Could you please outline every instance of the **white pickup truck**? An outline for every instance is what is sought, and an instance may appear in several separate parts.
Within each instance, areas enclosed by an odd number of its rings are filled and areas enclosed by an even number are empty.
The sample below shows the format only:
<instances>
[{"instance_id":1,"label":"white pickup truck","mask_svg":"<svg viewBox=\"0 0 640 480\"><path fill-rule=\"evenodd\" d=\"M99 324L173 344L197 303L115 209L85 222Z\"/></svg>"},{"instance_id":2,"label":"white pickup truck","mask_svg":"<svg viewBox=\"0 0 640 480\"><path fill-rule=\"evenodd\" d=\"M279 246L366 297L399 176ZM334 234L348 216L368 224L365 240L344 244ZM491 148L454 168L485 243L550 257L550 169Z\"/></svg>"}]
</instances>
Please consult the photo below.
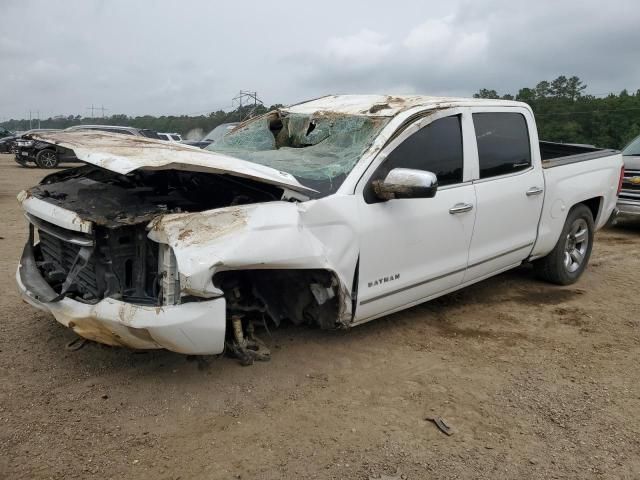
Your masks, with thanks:
<instances>
[{"instance_id":1,"label":"white pickup truck","mask_svg":"<svg viewBox=\"0 0 640 480\"><path fill-rule=\"evenodd\" d=\"M57 132L37 134L33 137L73 150L79 159L91 165L54 173L18 197L28 220L30 233L16 276L23 298L90 340L135 348L163 348L188 354L220 354L226 347L248 363L269 357L253 330L265 322L309 323L324 328L351 327L440 296L531 261L540 277L561 286L577 281L588 263L596 230L604 225L616 206L623 163L618 151L539 142L533 113L526 104L509 101L426 97L368 96L330 96L274 111L248 121L205 150L154 140L91 132Z\"/></svg>"}]
</instances>

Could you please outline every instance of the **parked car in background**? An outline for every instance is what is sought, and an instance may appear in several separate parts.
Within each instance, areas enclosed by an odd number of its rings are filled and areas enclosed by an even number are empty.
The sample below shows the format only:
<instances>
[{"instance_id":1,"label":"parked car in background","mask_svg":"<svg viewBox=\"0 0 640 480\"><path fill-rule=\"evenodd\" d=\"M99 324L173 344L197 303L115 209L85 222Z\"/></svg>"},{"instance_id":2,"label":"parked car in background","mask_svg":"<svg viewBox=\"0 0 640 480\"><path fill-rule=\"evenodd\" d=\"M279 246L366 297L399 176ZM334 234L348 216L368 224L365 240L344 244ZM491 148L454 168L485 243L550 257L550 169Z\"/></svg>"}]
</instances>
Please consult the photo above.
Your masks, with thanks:
<instances>
[{"instance_id":1,"label":"parked car in background","mask_svg":"<svg viewBox=\"0 0 640 480\"><path fill-rule=\"evenodd\" d=\"M40 168L56 168L60 163L79 162L72 150L46 142L33 140L30 135L44 131L42 130L31 130L24 133L20 139L16 141L14 149L16 162L23 166L33 163ZM106 132L132 136L139 136L149 138L160 139L155 131L147 129L140 129L132 127L101 125L76 125L63 130L68 132L87 131L102 131Z\"/></svg>"},{"instance_id":2,"label":"parked car in background","mask_svg":"<svg viewBox=\"0 0 640 480\"><path fill-rule=\"evenodd\" d=\"M48 175L41 183L17 196L29 221L29 235L16 276L21 295L29 304L48 312L79 335L103 343L142 349L163 348L187 354L220 354L226 347L246 364L269 355L254 336L254 326L285 321L327 328L348 328L441 296L531 261L538 277L562 286L576 282L588 264L596 230L604 225L615 207L622 168L621 152L539 141L533 112L527 104L513 101L412 96L338 95L277 109L248 121L202 151L185 146L68 132L44 133L37 138L72 149L89 165Z\"/></svg>"},{"instance_id":3,"label":"parked car in background","mask_svg":"<svg viewBox=\"0 0 640 480\"><path fill-rule=\"evenodd\" d=\"M200 140L196 141L183 141L184 144L192 146L196 146L200 148L205 148L211 144L219 140L226 135L232 131L240 122L223 123L212 130Z\"/></svg>"},{"instance_id":4,"label":"parked car in background","mask_svg":"<svg viewBox=\"0 0 640 480\"><path fill-rule=\"evenodd\" d=\"M622 181L622 187L617 205L619 218L630 217L640 218L640 135L622 150L625 172Z\"/></svg>"},{"instance_id":5,"label":"parked car in background","mask_svg":"<svg viewBox=\"0 0 640 480\"><path fill-rule=\"evenodd\" d=\"M182 142L183 140L180 134L178 133L157 133L158 137L162 140L173 142Z\"/></svg>"},{"instance_id":6,"label":"parked car in background","mask_svg":"<svg viewBox=\"0 0 640 480\"><path fill-rule=\"evenodd\" d=\"M0 133L0 153L11 153L13 149L15 140L19 137L17 134L9 132L5 130L5 131Z\"/></svg>"},{"instance_id":7,"label":"parked car in background","mask_svg":"<svg viewBox=\"0 0 640 480\"><path fill-rule=\"evenodd\" d=\"M33 129L22 133L13 142L13 146L12 150L15 155L15 161L22 166L26 167L31 163L37 163L38 162L47 163L46 154L38 158L38 153L50 146L45 142L37 142L30 138L30 134L60 131L56 129Z\"/></svg>"},{"instance_id":8,"label":"parked car in background","mask_svg":"<svg viewBox=\"0 0 640 480\"><path fill-rule=\"evenodd\" d=\"M121 126L99 125L78 125L67 128L66 131L95 130L122 134L126 135L141 136L149 138L160 139L156 131L148 129L142 129L133 127Z\"/></svg>"}]
</instances>

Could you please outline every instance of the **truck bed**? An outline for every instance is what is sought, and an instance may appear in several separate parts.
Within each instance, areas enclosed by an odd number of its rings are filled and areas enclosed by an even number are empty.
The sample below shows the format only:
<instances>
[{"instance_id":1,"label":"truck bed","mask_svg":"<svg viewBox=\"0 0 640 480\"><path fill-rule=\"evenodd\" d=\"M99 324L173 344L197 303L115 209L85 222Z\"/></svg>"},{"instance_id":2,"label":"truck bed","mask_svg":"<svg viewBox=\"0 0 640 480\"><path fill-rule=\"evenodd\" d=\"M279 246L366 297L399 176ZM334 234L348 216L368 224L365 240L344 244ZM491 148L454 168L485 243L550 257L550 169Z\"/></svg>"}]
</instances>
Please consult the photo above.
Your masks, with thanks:
<instances>
[{"instance_id":1,"label":"truck bed","mask_svg":"<svg viewBox=\"0 0 640 480\"><path fill-rule=\"evenodd\" d=\"M539 144L542 160L542 164L543 168L551 168L563 165L596 159L618 154L619 151L611 149L602 149L587 145L567 144L544 141L540 141Z\"/></svg>"}]
</instances>

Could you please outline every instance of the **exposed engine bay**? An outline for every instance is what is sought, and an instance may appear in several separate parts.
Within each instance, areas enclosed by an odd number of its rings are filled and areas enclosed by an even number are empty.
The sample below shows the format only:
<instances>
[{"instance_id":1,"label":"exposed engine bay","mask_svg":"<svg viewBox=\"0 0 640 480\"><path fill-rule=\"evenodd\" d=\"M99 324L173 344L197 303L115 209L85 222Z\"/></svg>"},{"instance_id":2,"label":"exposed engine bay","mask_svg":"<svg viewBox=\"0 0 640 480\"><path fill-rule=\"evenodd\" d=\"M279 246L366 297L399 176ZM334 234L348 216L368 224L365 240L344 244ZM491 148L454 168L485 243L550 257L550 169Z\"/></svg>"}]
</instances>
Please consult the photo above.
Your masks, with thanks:
<instances>
[{"instance_id":1,"label":"exposed engine bay","mask_svg":"<svg viewBox=\"0 0 640 480\"><path fill-rule=\"evenodd\" d=\"M57 296L53 301L68 298L85 304L94 305L108 298L136 305L158 307L204 301L203 297L181 288L179 270L172 246L149 239L149 232L155 221L167 215L194 213L245 205L282 201L287 191L279 187L236 176L177 170L139 170L123 175L93 166L84 166L49 175L37 186L29 190L26 195L76 214L84 221L91 222L91 233L72 231L26 212L31 230L31 246L38 271ZM256 269L217 272L211 280L226 300L227 320L227 349L246 364L269 358L268 350L255 336L255 328L288 321L298 324L304 323L326 328L338 328L341 306L339 283L334 274L325 270L287 270Z\"/></svg>"},{"instance_id":2,"label":"exposed engine bay","mask_svg":"<svg viewBox=\"0 0 640 480\"><path fill-rule=\"evenodd\" d=\"M121 175L94 167L87 166L61 172L46 177L41 184L29 191L32 196L74 212L83 219L93 223L94 229L92 236L77 235L69 241L65 240L58 227L36 218L30 218L38 229L40 243L35 248L39 267L45 278L57 292L87 303L94 303L108 296L139 304L161 305L167 301L162 298L159 245L147 238L147 224L154 218L165 213L195 212L227 206L276 200L283 194L281 189L249 180L204 173L167 170L153 172L137 171L127 175ZM77 262L83 262L72 282L67 280ZM83 257L76 262L79 254Z\"/></svg>"}]
</instances>

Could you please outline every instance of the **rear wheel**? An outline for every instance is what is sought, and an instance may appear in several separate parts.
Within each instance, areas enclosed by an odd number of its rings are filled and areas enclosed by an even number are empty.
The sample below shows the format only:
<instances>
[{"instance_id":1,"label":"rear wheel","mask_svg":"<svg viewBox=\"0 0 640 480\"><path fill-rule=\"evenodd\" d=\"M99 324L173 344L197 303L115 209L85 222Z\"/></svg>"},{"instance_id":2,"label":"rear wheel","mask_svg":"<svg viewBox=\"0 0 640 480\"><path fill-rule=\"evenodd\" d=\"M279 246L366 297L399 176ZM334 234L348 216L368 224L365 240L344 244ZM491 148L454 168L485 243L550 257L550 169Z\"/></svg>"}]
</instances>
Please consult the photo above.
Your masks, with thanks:
<instances>
[{"instance_id":1,"label":"rear wheel","mask_svg":"<svg viewBox=\"0 0 640 480\"><path fill-rule=\"evenodd\" d=\"M36 164L41 168L49 169L57 167L59 163L58 157L56 152L52 150L42 150L37 154L36 159Z\"/></svg>"},{"instance_id":2,"label":"rear wheel","mask_svg":"<svg viewBox=\"0 0 640 480\"><path fill-rule=\"evenodd\" d=\"M593 217L589 208L581 204L574 207L569 213L559 239L553 250L545 257L534 262L534 267L538 277L549 282L561 285L567 285L576 282L583 272L587 265L591 254L595 227Z\"/></svg>"}]
</instances>

